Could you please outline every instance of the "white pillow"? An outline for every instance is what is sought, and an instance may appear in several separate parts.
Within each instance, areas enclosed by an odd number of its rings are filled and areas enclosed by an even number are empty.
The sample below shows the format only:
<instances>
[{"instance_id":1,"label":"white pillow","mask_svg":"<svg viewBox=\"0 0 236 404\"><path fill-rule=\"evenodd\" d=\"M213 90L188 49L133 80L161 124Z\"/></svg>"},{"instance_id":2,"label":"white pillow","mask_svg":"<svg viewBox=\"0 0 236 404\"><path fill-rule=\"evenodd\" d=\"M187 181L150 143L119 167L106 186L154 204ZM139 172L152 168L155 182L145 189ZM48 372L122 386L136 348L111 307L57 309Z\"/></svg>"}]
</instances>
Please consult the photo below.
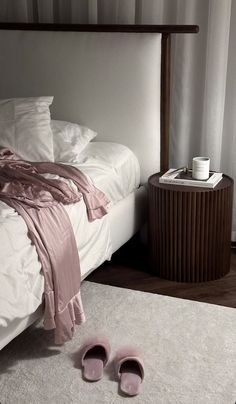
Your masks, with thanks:
<instances>
[{"instance_id":1,"label":"white pillow","mask_svg":"<svg viewBox=\"0 0 236 404\"><path fill-rule=\"evenodd\" d=\"M78 160L78 156L87 145L93 139L97 136L97 133L90 129L86 127L77 124L64 121L55 120L51 120L51 126L53 134L54 162L65 162L76 163Z\"/></svg>"},{"instance_id":2,"label":"white pillow","mask_svg":"<svg viewBox=\"0 0 236 404\"><path fill-rule=\"evenodd\" d=\"M0 146L7 147L16 152L21 157L30 161L53 161L53 141L52 132L50 124L50 112L49 107L53 101L53 97L31 97L27 98L16 98L0 100Z\"/></svg>"}]
</instances>

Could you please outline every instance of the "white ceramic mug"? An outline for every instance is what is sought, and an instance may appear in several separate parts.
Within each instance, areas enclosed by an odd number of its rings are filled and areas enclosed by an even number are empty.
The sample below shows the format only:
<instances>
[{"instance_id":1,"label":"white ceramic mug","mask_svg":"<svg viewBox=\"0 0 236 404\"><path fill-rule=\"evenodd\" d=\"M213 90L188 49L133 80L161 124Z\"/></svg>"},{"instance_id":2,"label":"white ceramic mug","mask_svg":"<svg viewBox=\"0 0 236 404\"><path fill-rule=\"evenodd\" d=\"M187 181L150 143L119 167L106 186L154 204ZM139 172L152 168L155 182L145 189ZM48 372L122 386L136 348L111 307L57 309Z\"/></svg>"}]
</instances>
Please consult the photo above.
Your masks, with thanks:
<instances>
[{"instance_id":1,"label":"white ceramic mug","mask_svg":"<svg viewBox=\"0 0 236 404\"><path fill-rule=\"evenodd\" d=\"M206 180L209 178L210 162L210 158L206 157L195 157L193 158L192 167L192 175L193 179L202 180Z\"/></svg>"}]
</instances>

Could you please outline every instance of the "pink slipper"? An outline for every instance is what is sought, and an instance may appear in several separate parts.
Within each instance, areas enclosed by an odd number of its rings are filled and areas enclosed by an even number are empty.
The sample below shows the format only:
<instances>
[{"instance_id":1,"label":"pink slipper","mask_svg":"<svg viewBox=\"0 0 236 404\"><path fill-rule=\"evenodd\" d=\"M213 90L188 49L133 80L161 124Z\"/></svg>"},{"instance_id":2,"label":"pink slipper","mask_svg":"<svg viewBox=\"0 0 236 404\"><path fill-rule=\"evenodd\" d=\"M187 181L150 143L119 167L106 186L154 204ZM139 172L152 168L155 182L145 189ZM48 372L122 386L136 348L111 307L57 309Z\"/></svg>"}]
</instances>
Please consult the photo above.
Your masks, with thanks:
<instances>
[{"instance_id":1,"label":"pink slipper","mask_svg":"<svg viewBox=\"0 0 236 404\"><path fill-rule=\"evenodd\" d=\"M110 344L107 338L103 337L91 337L86 340L82 346L80 350L81 354L81 361L83 369L83 376L85 380L92 381L97 381L101 379L103 375L103 370L107 363L109 358L111 349Z\"/></svg>"},{"instance_id":2,"label":"pink slipper","mask_svg":"<svg viewBox=\"0 0 236 404\"><path fill-rule=\"evenodd\" d=\"M117 352L115 360L115 367L116 373L120 380L120 387L121 391L127 395L132 396L139 394L139 389L142 382L144 378L144 365L142 360L139 355L138 350L132 347L123 347Z\"/></svg>"}]
</instances>

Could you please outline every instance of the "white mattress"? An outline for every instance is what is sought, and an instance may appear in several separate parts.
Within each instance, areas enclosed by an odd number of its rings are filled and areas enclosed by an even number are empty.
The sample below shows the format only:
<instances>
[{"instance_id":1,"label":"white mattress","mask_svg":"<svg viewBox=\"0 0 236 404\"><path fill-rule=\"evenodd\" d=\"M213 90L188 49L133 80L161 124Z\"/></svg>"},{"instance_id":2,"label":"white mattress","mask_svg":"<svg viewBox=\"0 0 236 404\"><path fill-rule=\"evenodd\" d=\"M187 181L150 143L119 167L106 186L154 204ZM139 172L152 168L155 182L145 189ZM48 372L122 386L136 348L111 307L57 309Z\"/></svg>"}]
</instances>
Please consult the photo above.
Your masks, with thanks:
<instances>
[{"instance_id":1,"label":"white mattress","mask_svg":"<svg viewBox=\"0 0 236 404\"><path fill-rule=\"evenodd\" d=\"M0 291L0 339L2 330L9 326L16 319L22 319L34 312L41 303L44 286L44 282L36 251L27 235L27 228L22 218L11 208L4 203L0 201ZM138 187L140 180L140 171L137 159L127 147L115 143L91 142L80 156L80 161L76 166L86 174L90 176L97 187L104 191L110 200L111 206L127 196ZM111 256L112 250L108 215L91 223L88 222L84 202L65 206L71 220L80 256L81 272L83 278L90 272Z\"/></svg>"}]
</instances>

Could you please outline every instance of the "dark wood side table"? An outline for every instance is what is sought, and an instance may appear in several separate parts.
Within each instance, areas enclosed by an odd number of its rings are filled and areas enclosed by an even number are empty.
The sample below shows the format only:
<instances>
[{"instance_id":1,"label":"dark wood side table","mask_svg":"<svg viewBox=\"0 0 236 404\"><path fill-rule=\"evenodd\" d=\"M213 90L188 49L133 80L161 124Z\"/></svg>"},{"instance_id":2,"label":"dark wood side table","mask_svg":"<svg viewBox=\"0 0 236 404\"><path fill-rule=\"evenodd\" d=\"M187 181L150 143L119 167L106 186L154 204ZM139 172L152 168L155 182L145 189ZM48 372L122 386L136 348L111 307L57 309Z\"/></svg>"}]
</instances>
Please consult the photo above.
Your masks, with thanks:
<instances>
[{"instance_id":1,"label":"dark wood side table","mask_svg":"<svg viewBox=\"0 0 236 404\"><path fill-rule=\"evenodd\" d=\"M233 180L225 174L217 186L212 189L206 188L164 184L159 183L160 173L150 176L148 183L149 205L149 236L150 260L152 271L161 278L182 282L200 282L214 280L226 275L230 269L231 241L232 208L233 198Z\"/></svg>"}]
</instances>

